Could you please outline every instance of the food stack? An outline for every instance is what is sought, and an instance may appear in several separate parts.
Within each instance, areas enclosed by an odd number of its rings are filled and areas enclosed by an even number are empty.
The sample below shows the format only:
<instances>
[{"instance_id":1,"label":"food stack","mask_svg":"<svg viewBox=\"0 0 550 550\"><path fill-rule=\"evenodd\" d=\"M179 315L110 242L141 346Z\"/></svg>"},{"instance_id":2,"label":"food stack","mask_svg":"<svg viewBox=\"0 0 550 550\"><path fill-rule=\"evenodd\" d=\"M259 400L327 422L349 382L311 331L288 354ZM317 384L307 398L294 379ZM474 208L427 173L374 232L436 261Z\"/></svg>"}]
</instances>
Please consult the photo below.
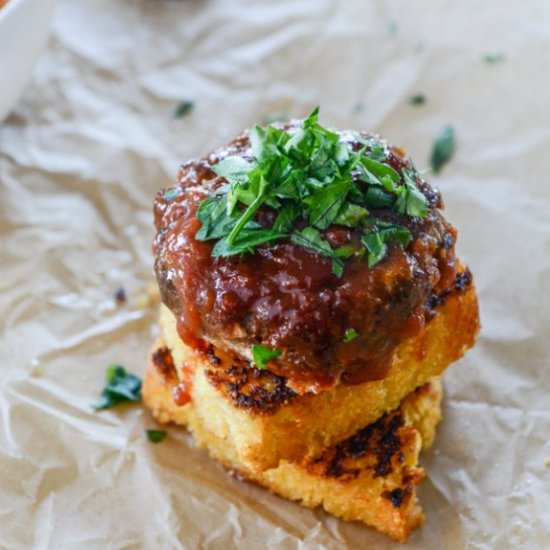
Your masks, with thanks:
<instances>
[{"instance_id":1,"label":"food stack","mask_svg":"<svg viewBox=\"0 0 550 550\"><path fill-rule=\"evenodd\" d=\"M359 520L402 542L424 519L414 491L426 472L419 466L419 452L432 443L441 414L441 373L473 345L479 328L477 299L471 274L455 255L456 230L443 218L441 195L424 181L404 152L374 135L351 131L339 132L320 126L317 108L308 118L276 126L255 127L207 157L183 164L176 185L158 194L155 203L155 269L162 300L160 316L161 337L153 347L143 386L143 398L159 422L173 422L189 428L197 443L232 472L310 508L320 506L344 520Z\"/></svg>"}]
</instances>

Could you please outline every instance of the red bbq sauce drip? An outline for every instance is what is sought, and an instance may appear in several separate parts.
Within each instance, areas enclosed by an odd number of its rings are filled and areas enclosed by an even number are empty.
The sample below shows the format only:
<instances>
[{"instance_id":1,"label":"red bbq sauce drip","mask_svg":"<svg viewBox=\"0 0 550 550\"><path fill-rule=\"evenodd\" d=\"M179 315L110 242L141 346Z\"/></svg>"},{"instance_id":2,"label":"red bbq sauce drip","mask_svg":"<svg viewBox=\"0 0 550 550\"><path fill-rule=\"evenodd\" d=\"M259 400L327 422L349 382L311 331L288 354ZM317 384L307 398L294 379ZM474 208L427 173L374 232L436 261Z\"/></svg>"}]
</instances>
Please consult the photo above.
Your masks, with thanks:
<instances>
[{"instance_id":1,"label":"red bbq sauce drip","mask_svg":"<svg viewBox=\"0 0 550 550\"><path fill-rule=\"evenodd\" d=\"M191 394L192 390L193 380L192 380L195 369L191 366L184 365L182 369L182 376L183 380L179 384L174 387L172 392L173 394L174 401L178 406L182 406L188 403L192 400Z\"/></svg>"}]
</instances>

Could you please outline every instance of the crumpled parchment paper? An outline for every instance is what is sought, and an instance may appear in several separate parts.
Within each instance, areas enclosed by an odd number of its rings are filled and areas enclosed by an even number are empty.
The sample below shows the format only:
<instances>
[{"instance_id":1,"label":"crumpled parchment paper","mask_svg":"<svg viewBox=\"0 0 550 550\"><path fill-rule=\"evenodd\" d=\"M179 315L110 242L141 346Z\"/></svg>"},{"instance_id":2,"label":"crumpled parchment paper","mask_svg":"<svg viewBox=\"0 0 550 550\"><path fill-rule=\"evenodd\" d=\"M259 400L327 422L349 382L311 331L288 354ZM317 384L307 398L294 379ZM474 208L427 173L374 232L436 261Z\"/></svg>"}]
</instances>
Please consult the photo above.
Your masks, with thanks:
<instances>
[{"instance_id":1,"label":"crumpled parchment paper","mask_svg":"<svg viewBox=\"0 0 550 550\"><path fill-rule=\"evenodd\" d=\"M331 126L374 130L408 150L420 168L426 165L432 140L447 123L456 128L457 154L440 175L428 178L443 191L449 219L459 228L459 252L475 274L480 297L483 328L477 347L446 374L445 418L433 449L422 459L430 474L419 492L428 520L405 547L417 549L541 549L550 547L550 338L550 108L550 4L544 0L509 2L287 0L270 2L207 0L60 0L49 45L35 69L33 82L11 116L0 126L0 311L2 375L0 381L0 547L9 549L202 548L399 548L373 530L286 502L256 487L233 480L180 430L172 428L163 443L154 446L144 438L144 428L156 427L149 414L136 405L93 414L90 407L102 388L105 366L117 361L139 374L156 329L156 308L146 289L152 280L152 200L156 190L173 182L178 164L226 142L244 128L274 113L304 117L315 104L322 105L321 120ZM180 120L171 114L180 100L192 100L196 108ZM113 296L118 287L126 288L128 302L117 306ZM409 96L420 93L427 97L424 106L411 106ZM496 63L484 61L486 54L498 54Z\"/></svg>"}]
</instances>

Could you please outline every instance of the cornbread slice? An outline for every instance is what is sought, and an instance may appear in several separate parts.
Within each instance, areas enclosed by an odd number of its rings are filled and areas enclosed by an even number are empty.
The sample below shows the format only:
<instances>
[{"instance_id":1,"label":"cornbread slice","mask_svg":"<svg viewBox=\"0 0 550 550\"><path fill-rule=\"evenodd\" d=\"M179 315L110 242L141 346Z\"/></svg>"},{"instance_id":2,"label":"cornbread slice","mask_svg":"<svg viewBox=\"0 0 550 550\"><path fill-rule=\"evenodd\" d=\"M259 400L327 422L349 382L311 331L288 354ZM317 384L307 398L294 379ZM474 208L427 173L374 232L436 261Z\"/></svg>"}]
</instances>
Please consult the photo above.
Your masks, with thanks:
<instances>
[{"instance_id":1,"label":"cornbread slice","mask_svg":"<svg viewBox=\"0 0 550 550\"><path fill-rule=\"evenodd\" d=\"M205 425L203 411L199 411L198 398L182 407L176 405L172 397L174 385L158 370L158 355L154 364L153 359L147 368L143 388L144 401L160 423L173 422L190 428L199 446L205 447L214 458L241 476L266 487L273 492L310 508L321 506L334 515L347 520L358 520L383 532L400 541L405 541L412 530L423 522L424 517L416 498L416 487L426 473L418 464L419 451L433 442L436 426L441 417L440 403L442 391L439 379L433 379L409 395L395 411L386 414L376 422L357 431L352 437L320 451L318 455L293 462L283 459L277 467L259 471L240 461L239 449L235 448L235 439L221 437L210 430L211 424ZM206 379L204 371L198 370L193 381L213 397L217 391ZM166 354L163 342L159 341L153 354ZM288 432L287 439L300 438L301 432ZM201 392L201 399L210 398Z\"/></svg>"},{"instance_id":2,"label":"cornbread slice","mask_svg":"<svg viewBox=\"0 0 550 550\"><path fill-rule=\"evenodd\" d=\"M183 344L177 333L173 315L165 306L161 306L161 331L165 344L173 355L178 380L191 382L189 392L194 404L195 413L209 434L228 442L238 457L238 461L249 469L260 471L277 466L280 460L296 461L304 457L313 458L323 449L350 436L362 427L377 420L385 413L396 408L404 397L433 377L440 375L449 364L460 358L473 343L478 330L478 308L474 285L470 284L464 291L450 294L437 308L435 316L425 327L419 336L404 341L395 351L389 373L385 378L356 385L339 385L332 389L316 394L297 395L287 386L284 378L250 367L246 361L236 365L234 359L213 348L206 354L199 354ZM289 438L288 434L300 434Z\"/></svg>"}]
</instances>

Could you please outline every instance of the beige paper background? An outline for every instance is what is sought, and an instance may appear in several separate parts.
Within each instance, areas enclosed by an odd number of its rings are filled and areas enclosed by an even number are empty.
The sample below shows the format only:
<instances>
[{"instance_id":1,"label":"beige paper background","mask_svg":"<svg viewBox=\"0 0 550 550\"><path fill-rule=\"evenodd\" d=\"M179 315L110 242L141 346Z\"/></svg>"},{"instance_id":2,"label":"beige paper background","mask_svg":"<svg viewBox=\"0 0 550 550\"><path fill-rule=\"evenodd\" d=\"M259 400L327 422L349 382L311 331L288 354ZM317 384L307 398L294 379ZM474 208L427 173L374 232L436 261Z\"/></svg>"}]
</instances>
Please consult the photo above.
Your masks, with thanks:
<instances>
[{"instance_id":1,"label":"beige paper background","mask_svg":"<svg viewBox=\"0 0 550 550\"><path fill-rule=\"evenodd\" d=\"M444 192L448 217L460 229L459 250L475 274L480 296L483 328L477 347L446 374L445 417L433 450L423 460L430 473L420 492L428 520L405 547L417 549L550 549L550 423L550 23L550 5L547 1L384 1L290 0L271 2L196 0L59 0L51 39L35 70L33 82L12 115L0 127L0 359L0 549L231 548L399 548L372 530L300 508L260 489L231 479L180 431L174 428L160 445L147 443L142 430L155 424L139 406L93 414L89 406L101 391L105 365L117 361L139 374L155 329L155 307L135 308L151 279L152 199L156 190L172 183L179 163L224 143L243 128L276 111L301 116L320 103L324 124L374 130L408 149L419 166L426 164L432 139L446 123L456 127L458 154L440 176L429 179ZM170 117L176 103L183 99L195 100L195 111L180 121ZM128 291L129 304L116 307L112 292L121 285ZM423 92L429 100L421 108L408 105L408 96ZM489 65L482 60L487 52L504 52L505 61Z\"/></svg>"}]
</instances>

